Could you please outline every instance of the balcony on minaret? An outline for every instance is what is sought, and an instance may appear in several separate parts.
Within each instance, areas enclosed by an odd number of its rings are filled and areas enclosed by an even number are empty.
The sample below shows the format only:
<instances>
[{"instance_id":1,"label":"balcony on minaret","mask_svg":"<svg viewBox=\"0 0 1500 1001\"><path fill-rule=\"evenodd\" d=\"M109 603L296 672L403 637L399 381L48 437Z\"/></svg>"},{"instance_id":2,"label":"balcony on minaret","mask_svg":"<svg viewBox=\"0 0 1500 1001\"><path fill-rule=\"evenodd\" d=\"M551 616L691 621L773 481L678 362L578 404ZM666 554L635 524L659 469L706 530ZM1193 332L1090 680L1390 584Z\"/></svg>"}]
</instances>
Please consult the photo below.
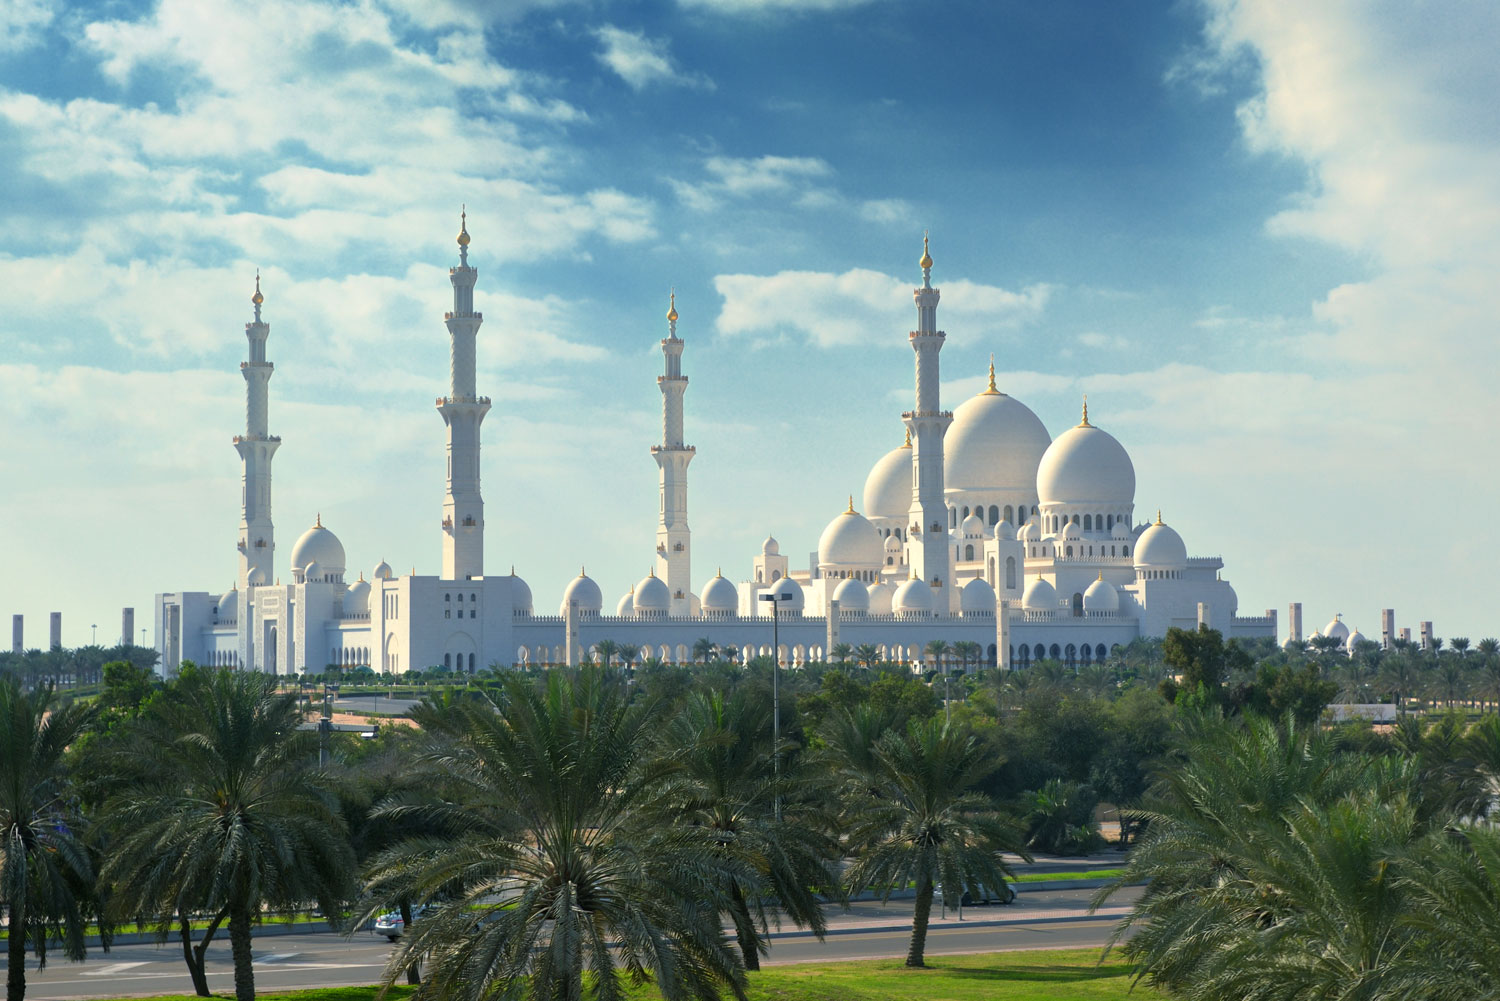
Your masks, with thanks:
<instances>
[{"instance_id":1,"label":"balcony on minaret","mask_svg":"<svg viewBox=\"0 0 1500 1001\"><path fill-rule=\"evenodd\" d=\"M445 396L436 398L435 405L439 407L450 405L471 404L489 406L492 400L486 396L464 396Z\"/></svg>"},{"instance_id":2,"label":"balcony on minaret","mask_svg":"<svg viewBox=\"0 0 1500 1001\"><path fill-rule=\"evenodd\" d=\"M465 516L462 522L462 526L466 528L471 528L476 527L477 523L475 518L471 516Z\"/></svg>"},{"instance_id":3,"label":"balcony on minaret","mask_svg":"<svg viewBox=\"0 0 1500 1001\"><path fill-rule=\"evenodd\" d=\"M444 531L451 534L454 526L451 516L445 516L442 522L441 526Z\"/></svg>"},{"instance_id":4,"label":"balcony on minaret","mask_svg":"<svg viewBox=\"0 0 1500 1001\"><path fill-rule=\"evenodd\" d=\"M676 445L672 446L660 445L651 445L650 450L653 454L664 452L679 452L696 453L696 447L689 445Z\"/></svg>"},{"instance_id":5,"label":"balcony on minaret","mask_svg":"<svg viewBox=\"0 0 1500 1001\"><path fill-rule=\"evenodd\" d=\"M901 414L903 419L936 418L944 418L951 419L954 415L951 411L908 411Z\"/></svg>"},{"instance_id":6,"label":"balcony on minaret","mask_svg":"<svg viewBox=\"0 0 1500 1001\"><path fill-rule=\"evenodd\" d=\"M458 313L449 311L444 313L444 320L451 320L456 318L482 320L483 316L482 312L478 312Z\"/></svg>"},{"instance_id":7,"label":"balcony on minaret","mask_svg":"<svg viewBox=\"0 0 1500 1001\"><path fill-rule=\"evenodd\" d=\"M263 436L246 434L233 436L232 442L235 444L255 442L281 442L280 436L270 435Z\"/></svg>"}]
</instances>

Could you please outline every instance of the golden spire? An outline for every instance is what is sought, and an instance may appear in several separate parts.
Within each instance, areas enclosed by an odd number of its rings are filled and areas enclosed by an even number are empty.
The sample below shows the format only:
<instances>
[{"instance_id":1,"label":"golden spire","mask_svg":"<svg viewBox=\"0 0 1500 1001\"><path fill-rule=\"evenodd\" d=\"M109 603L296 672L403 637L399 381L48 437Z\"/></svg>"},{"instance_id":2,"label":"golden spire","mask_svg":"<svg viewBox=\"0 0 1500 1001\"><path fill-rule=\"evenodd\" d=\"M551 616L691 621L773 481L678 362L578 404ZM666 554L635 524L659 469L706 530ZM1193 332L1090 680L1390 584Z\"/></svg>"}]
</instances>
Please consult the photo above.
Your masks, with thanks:
<instances>
[{"instance_id":1,"label":"golden spire","mask_svg":"<svg viewBox=\"0 0 1500 1001\"><path fill-rule=\"evenodd\" d=\"M1092 427L1089 421L1088 416L1087 397L1085 393L1083 397L1082 415L1082 419L1079 427Z\"/></svg>"},{"instance_id":2,"label":"golden spire","mask_svg":"<svg viewBox=\"0 0 1500 1001\"><path fill-rule=\"evenodd\" d=\"M654 570L654 565L650 570L648 575L651 579L655 577Z\"/></svg>"},{"instance_id":3,"label":"golden spire","mask_svg":"<svg viewBox=\"0 0 1500 1001\"><path fill-rule=\"evenodd\" d=\"M260 288L260 276L257 268L255 279L255 291L251 300L254 305L259 306L264 302L264 297Z\"/></svg>"},{"instance_id":4,"label":"golden spire","mask_svg":"<svg viewBox=\"0 0 1500 1001\"><path fill-rule=\"evenodd\" d=\"M360 571L358 578L359 582L364 580L363 573L364 572Z\"/></svg>"},{"instance_id":5,"label":"golden spire","mask_svg":"<svg viewBox=\"0 0 1500 1001\"><path fill-rule=\"evenodd\" d=\"M1158 509L1155 525L1163 525L1162 514L1160 509Z\"/></svg>"},{"instance_id":6,"label":"golden spire","mask_svg":"<svg viewBox=\"0 0 1500 1001\"><path fill-rule=\"evenodd\" d=\"M930 255L928 246L929 240L927 232L924 231L924 251L922 257L919 262L919 266L924 270L930 270L933 265L933 261Z\"/></svg>"},{"instance_id":7,"label":"golden spire","mask_svg":"<svg viewBox=\"0 0 1500 1001\"><path fill-rule=\"evenodd\" d=\"M415 570L414 565L411 569L409 576L414 577L415 575Z\"/></svg>"},{"instance_id":8,"label":"golden spire","mask_svg":"<svg viewBox=\"0 0 1500 1001\"><path fill-rule=\"evenodd\" d=\"M321 523L321 517L320 512L316 515L315 528L322 528Z\"/></svg>"},{"instance_id":9,"label":"golden spire","mask_svg":"<svg viewBox=\"0 0 1500 1001\"><path fill-rule=\"evenodd\" d=\"M981 395L1001 395L996 387L993 355L991 353L988 372L988 385Z\"/></svg>"},{"instance_id":10,"label":"golden spire","mask_svg":"<svg viewBox=\"0 0 1500 1001\"><path fill-rule=\"evenodd\" d=\"M461 230L457 237L457 242L460 247L466 248L470 243L471 239L466 229L466 206L461 207Z\"/></svg>"},{"instance_id":11,"label":"golden spire","mask_svg":"<svg viewBox=\"0 0 1500 1001\"><path fill-rule=\"evenodd\" d=\"M671 292L669 298L669 311L665 317L670 323L675 323L678 319L678 314L675 308L675 287Z\"/></svg>"},{"instance_id":12,"label":"golden spire","mask_svg":"<svg viewBox=\"0 0 1500 1001\"><path fill-rule=\"evenodd\" d=\"M852 501L852 493L848 499L848 505L847 509L845 513L851 515L856 513Z\"/></svg>"},{"instance_id":13,"label":"golden spire","mask_svg":"<svg viewBox=\"0 0 1500 1001\"><path fill-rule=\"evenodd\" d=\"M1097 578L1098 582L1103 580L1102 571L1100 571Z\"/></svg>"},{"instance_id":14,"label":"golden spire","mask_svg":"<svg viewBox=\"0 0 1500 1001\"><path fill-rule=\"evenodd\" d=\"M910 427L905 429L905 439L903 447L908 448L912 447Z\"/></svg>"},{"instance_id":15,"label":"golden spire","mask_svg":"<svg viewBox=\"0 0 1500 1001\"><path fill-rule=\"evenodd\" d=\"M515 568L513 563L510 569L510 576L515 577Z\"/></svg>"},{"instance_id":16,"label":"golden spire","mask_svg":"<svg viewBox=\"0 0 1500 1001\"><path fill-rule=\"evenodd\" d=\"M586 577L585 568L582 564L580 567L580 571L579 578Z\"/></svg>"},{"instance_id":17,"label":"golden spire","mask_svg":"<svg viewBox=\"0 0 1500 1001\"><path fill-rule=\"evenodd\" d=\"M722 578L722 567L718 567L716 574L716 578Z\"/></svg>"}]
</instances>

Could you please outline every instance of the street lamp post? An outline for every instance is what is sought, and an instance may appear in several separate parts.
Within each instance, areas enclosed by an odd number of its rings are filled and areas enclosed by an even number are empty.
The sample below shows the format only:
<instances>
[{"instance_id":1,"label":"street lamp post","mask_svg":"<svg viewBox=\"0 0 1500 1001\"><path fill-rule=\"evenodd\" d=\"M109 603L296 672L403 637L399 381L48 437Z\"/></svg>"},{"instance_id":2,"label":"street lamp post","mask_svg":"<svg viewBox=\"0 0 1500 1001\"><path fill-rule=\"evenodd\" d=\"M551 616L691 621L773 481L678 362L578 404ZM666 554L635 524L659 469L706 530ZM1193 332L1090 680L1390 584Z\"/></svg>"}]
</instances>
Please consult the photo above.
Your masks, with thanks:
<instances>
[{"instance_id":1,"label":"street lamp post","mask_svg":"<svg viewBox=\"0 0 1500 1001\"><path fill-rule=\"evenodd\" d=\"M91 645L97 645L97 624L91 624Z\"/></svg>"},{"instance_id":2,"label":"street lamp post","mask_svg":"<svg viewBox=\"0 0 1500 1001\"><path fill-rule=\"evenodd\" d=\"M773 622L773 660L772 683L773 705L773 751L774 779L776 794L774 802L775 818L779 824L781 817L781 803L779 717L779 603L791 601L792 595L778 592L759 594L759 600L769 602L771 607Z\"/></svg>"}]
</instances>

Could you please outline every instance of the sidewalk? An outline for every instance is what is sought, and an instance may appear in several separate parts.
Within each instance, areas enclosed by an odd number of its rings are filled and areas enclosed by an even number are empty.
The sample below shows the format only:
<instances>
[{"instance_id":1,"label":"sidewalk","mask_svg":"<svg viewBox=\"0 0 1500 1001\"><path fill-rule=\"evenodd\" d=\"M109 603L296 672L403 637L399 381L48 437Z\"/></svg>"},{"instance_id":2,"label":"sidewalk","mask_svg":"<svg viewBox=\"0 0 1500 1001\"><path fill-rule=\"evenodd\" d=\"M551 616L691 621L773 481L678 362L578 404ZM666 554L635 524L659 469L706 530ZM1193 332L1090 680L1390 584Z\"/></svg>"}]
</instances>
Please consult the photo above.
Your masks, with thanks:
<instances>
[{"instance_id":1,"label":"sidewalk","mask_svg":"<svg viewBox=\"0 0 1500 1001\"><path fill-rule=\"evenodd\" d=\"M962 918L957 911L945 910L939 901L934 901L928 928L953 927L983 927L1079 921L1098 921L1117 922L1130 914L1139 888L1126 888L1112 901L1091 914L1087 906L1093 891L1080 889L1018 895L1013 903L1006 905L993 904L962 908ZM878 901L859 901L851 903L847 911L835 905L825 905L829 935L910 930L914 913L914 901L908 897L882 904ZM811 936L811 932L788 923L771 933L770 938Z\"/></svg>"}]
</instances>

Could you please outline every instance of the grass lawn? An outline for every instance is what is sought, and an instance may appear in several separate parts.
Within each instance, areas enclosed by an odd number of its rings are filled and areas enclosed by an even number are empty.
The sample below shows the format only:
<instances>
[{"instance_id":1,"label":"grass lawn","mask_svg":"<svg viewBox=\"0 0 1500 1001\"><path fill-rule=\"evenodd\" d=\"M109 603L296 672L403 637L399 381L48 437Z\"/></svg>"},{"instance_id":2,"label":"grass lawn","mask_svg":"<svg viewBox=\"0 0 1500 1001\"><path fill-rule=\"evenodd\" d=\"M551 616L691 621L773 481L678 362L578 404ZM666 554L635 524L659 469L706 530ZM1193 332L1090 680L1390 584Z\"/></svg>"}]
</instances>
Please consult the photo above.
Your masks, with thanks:
<instances>
[{"instance_id":1,"label":"grass lawn","mask_svg":"<svg viewBox=\"0 0 1500 1001\"><path fill-rule=\"evenodd\" d=\"M1018 883L1104 879L1114 879L1123 874L1124 868L1104 868L1080 871L1053 873L1024 873L1017 876L1012 882Z\"/></svg>"},{"instance_id":2,"label":"grass lawn","mask_svg":"<svg viewBox=\"0 0 1500 1001\"><path fill-rule=\"evenodd\" d=\"M1098 966L1098 949L1052 950L928 957L929 969L909 970L898 959L769 967L748 976L750 1001L1051 1001L1105 999L1122 1001L1131 996L1129 967L1123 960L1113 958ZM352 987L281 993L258 993L258 1001L374 1001L374 987ZM632 1001L653 1001L661 995L648 987L630 991ZM397 986L386 996L391 1001L403 1001L412 988ZM1134 993L1133 1000L1146 1001L1161 995L1143 986ZM198 1001L190 997L160 997L150 1001Z\"/></svg>"}]
</instances>

